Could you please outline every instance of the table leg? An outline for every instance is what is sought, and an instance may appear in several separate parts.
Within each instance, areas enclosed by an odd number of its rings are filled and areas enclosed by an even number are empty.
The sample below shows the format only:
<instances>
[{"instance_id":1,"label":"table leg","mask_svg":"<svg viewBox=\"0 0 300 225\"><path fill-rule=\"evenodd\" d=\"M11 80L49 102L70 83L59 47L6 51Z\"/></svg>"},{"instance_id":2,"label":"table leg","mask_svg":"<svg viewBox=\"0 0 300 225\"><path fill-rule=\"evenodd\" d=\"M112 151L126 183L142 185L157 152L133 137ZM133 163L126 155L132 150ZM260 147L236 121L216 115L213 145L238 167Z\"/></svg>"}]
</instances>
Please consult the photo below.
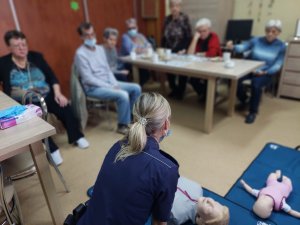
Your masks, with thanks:
<instances>
[{"instance_id":1,"label":"table leg","mask_svg":"<svg viewBox=\"0 0 300 225\"><path fill-rule=\"evenodd\" d=\"M63 217L61 208L58 199L56 195L56 191L50 171L49 164L46 158L45 150L44 149L41 141L40 141L30 145L30 149L33 160L35 164L38 175L47 204L52 218L53 224L58 225L62 225L63 223Z\"/></svg>"},{"instance_id":2,"label":"table leg","mask_svg":"<svg viewBox=\"0 0 300 225\"><path fill-rule=\"evenodd\" d=\"M138 84L140 83L139 70L139 68L135 65L133 65L132 68L133 77L133 81Z\"/></svg>"},{"instance_id":3,"label":"table leg","mask_svg":"<svg viewBox=\"0 0 300 225\"><path fill-rule=\"evenodd\" d=\"M210 133L212 129L213 123L214 104L215 96L216 80L217 79L213 77L208 79L208 85L207 90L206 103L204 119L204 132L206 133Z\"/></svg>"},{"instance_id":4,"label":"table leg","mask_svg":"<svg viewBox=\"0 0 300 225\"><path fill-rule=\"evenodd\" d=\"M229 97L228 112L227 112L229 116L233 116L234 115L235 107L236 98L237 88L237 84L238 80L231 80L230 89Z\"/></svg>"}]
</instances>

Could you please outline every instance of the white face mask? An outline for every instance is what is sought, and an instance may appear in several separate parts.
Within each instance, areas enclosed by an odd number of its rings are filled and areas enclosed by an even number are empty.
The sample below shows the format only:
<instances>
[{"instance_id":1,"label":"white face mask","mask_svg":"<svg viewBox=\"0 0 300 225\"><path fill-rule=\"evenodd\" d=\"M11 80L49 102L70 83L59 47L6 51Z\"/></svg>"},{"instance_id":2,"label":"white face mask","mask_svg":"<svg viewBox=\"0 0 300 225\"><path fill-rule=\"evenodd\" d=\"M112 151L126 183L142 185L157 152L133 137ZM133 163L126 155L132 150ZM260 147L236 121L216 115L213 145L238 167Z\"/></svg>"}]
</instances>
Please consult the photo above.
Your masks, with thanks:
<instances>
[{"instance_id":1,"label":"white face mask","mask_svg":"<svg viewBox=\"0 0 300 225\"><path fill-rule=\"evenodd\" d=\"M85 39L84 41L84 45L85 45L92 48L96 46L97 41L96 38L91 38L93 39Z\"/></svg>"},{"instance_id":2,"label":"white face mask","mask_svg":"<svg viewBox=\"0 0 300 225\"><path fill-rule=\"evenodd\" d=\"M130 29L128 32L128 34L132 37L136 37L138 33L138 32L137 28L133 29Z\"/></svg>"}]
</instances>

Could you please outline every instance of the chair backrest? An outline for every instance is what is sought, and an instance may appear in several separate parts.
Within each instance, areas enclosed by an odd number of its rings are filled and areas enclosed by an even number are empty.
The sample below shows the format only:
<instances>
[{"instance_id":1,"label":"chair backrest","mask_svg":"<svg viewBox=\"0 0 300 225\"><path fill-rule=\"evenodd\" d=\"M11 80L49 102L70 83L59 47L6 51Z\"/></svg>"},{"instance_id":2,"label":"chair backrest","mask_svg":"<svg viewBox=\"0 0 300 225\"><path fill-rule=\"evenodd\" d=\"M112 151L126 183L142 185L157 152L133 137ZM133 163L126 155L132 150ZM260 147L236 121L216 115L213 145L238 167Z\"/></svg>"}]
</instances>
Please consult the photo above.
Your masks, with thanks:
<instances>
[{"instance_id":1,"label":"chair backrest","mask_svg":"<svg viewBox=\"0 0 300 225\"><path fill-rule=\"evenodd\" d=\"M71 107L76 118L80 121L81 127L83 130L86 126L88 118L88 114L86 106L86 95L83 87L81 83L79 73L77 69L76 68L75 64L72 65L71 74Z\"/></svg>"}]
</instances>

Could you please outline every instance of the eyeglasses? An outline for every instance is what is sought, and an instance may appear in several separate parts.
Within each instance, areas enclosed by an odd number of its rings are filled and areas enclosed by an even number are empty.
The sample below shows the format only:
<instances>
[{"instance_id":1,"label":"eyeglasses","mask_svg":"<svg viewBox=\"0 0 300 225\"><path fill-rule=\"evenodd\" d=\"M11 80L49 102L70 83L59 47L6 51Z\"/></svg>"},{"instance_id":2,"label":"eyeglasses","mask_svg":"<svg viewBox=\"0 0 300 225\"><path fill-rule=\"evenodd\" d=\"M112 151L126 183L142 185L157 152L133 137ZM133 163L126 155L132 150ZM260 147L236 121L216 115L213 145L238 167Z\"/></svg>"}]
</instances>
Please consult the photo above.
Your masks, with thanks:
<instances>
[{"instance_id":1,"label":"eyeglasses","mask_svg":"<svg viewBox=\"0 0 300 225\"><path fill-rule=\"evenodd\" d=\"M83 33L83 35L81 36L89 38L91 37L95 37L95 32L91 32L93 33Z\"/></svg>"},{"instance_id":2,"label":"eyeglasses","mask_svg":"<svg viewBox=\"0 0 300 225\"><path fill-rule=\"evenodd\" d=\"M10 47L14 49L20 49L27 48L28 47L27 43L22 43L18 44L14 44L16 45L11 44Z\"/></svg>"}]
</instances>

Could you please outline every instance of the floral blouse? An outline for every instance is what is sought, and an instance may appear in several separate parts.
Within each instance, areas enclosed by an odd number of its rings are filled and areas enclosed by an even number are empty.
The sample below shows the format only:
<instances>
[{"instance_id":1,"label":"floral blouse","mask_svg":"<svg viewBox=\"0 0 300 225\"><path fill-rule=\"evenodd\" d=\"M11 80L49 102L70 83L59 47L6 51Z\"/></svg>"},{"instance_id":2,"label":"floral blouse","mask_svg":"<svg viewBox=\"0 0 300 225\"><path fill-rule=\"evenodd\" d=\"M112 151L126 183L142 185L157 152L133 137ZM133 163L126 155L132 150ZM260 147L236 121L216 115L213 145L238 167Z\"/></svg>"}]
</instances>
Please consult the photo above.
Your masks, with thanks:
<instances>
[{"instance_id":1,"label":"floral blouse","mask_svg":"<svg viewBox=\"0 0 300 225\"><path fill-rule=\"evenodd\" d=\"M174 20L172 15L170 15L165 18L164 25L163 36L161 45L163 47L172 49L173 52L177 52L184 49L187 49L190 43L192 36L191 32L191 28L188 16L182 13L180 13L180 15L176 18Z\"/></svg>"}]
</instances>

